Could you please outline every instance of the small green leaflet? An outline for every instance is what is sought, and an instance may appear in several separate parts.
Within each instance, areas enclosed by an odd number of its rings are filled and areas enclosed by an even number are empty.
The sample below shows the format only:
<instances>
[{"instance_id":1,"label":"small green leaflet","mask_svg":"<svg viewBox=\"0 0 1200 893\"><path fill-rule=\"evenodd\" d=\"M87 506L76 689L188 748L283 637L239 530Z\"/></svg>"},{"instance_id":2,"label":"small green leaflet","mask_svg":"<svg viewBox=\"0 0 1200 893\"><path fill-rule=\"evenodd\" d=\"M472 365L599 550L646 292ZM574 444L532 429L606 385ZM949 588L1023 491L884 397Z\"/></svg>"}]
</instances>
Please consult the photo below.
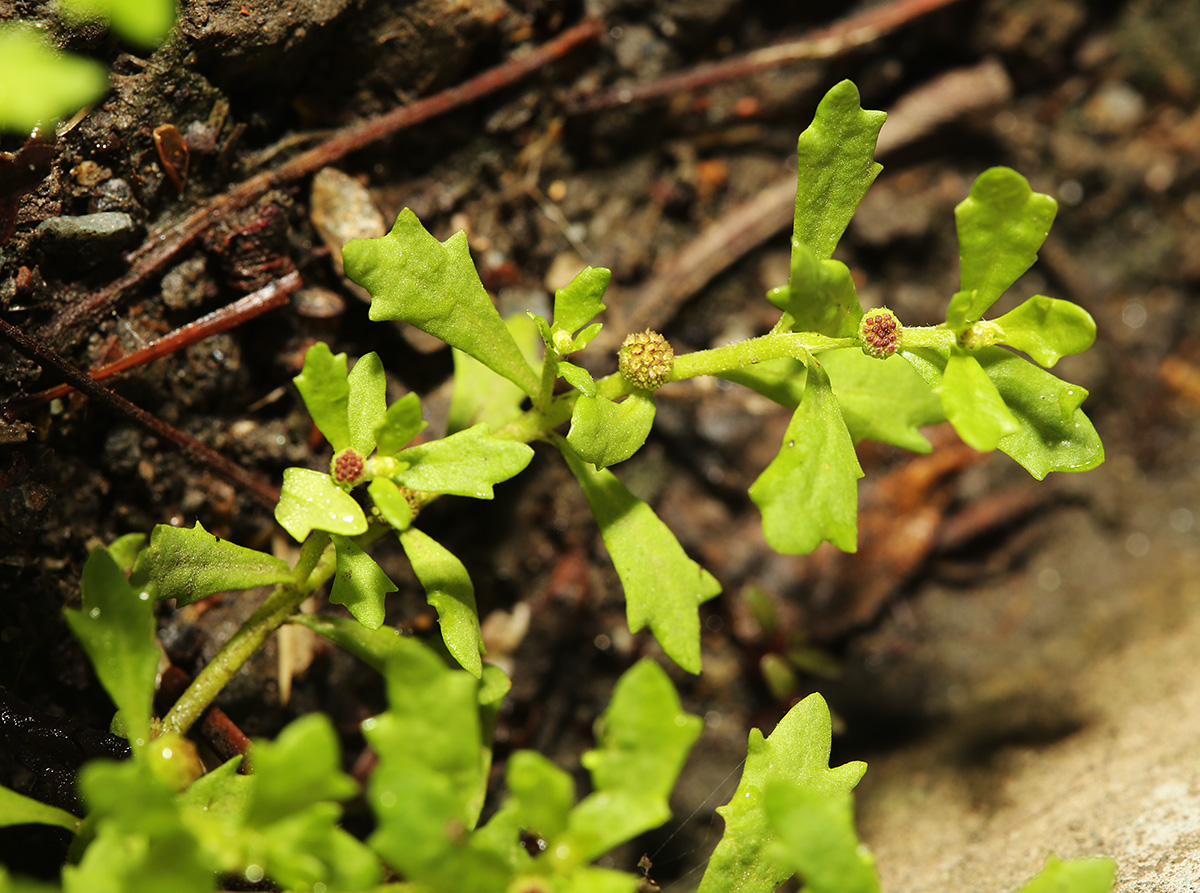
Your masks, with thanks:
<instances>
[{"instance_id":1,"label":"small green leaflet","mask_svg":"<svg viewBox=\"0 0 1200 893\"><path fill-rule=\"evenodd\" d=\"M1112 860L1105 858L1083 858L1071 860L1063 860L1051 855L1040 873L1019 889L1018 893L1109 893L1115 883L1116 865Z\"/></svg>"},{"instance_id":2,"label":"small green leaflet","mask_svg":"<svg viewBox=\"0 0 1200 893\"><path fill-rule=\"evenodd\" d=\"M82 820L63 810L23 795L0 785L0 827L27 824L41 824L52 825L64 828L75 833L79 830Z\"/></svg>"},{"instance_id":3,"label":"small green leaflet","mask_svg":"<svg viewBox=\"0 0 1200 893\"><path fill-rule=\"evenodd\" d=\"M302 371L293 380L314 422L336 453L350 446L351 441L348 417L349 391L346 354L333 354L326 342L316 342L306 352Z\"/></svg>"},{"instance_id":4,"label":"small green leaflet","mask_svg":"<svg viewBox=\"0 0 1200 893\"><path fill-rule=\"evenodd\" d=\"M327 474L309 469L293 467L285 470L280 500L274 513L277 522L297 541L303 542L314 528L347 536L365 533L367 529L366 517L360 505Z\"/></svg>"},{"instance_id":5,"label":"small green leaflet","mask_svg":"<svg viewBox=\"0 0 1200 893\"><path fill-rule=\"evenodd\" d=\"M852 795L848 792L827 793L805 785L775 780L768 783L764 796L766 815L776 837L772 857L782 866L787 866L802 879L805 893L880 893L879 881L874 858L861 846L854 824Z\"/></svg>"},{"instance_id":6,"label":"small green leaflet","mask_svg":"<svg viewBox=\"0 0 1200 893\"><path fill-rule=\"evenodd\" d=\"M106 91L108 80L105 67L92 60L77 55L61 53L36 27L6 20L0 30L0 57L3 61L0 76L6 83L0 94L0 130L28 135L32 130L58 119L68 118L75 112L101 98ZM27 84L27 89L13 89L9 84Z\"/></svg>"},{"instance_id":7,"label":"small green leaflet","mask_svg":"<svg viewBox=\"0 0 1200 893\"><path fill-rule=\"evenodd\" d=\"M1019 424L997 389L974 356L955 346L948 354L941 381L933 390L941 400L946 416L964 442L974 449L984 452L995 450L1002 438L1019 431Z\"/></svg>"},{"instance_id":8,"label":"small green leaflet","mask_svg":"<svg viewBox=\"0 0 1200 893\"><path fill-rule=\"evenodd\" d=\"M400 213L391 232L382 238L352 240L343 247L343 259L347 275L372 293L371 320L400 319L466 353L515 384L531 397L537 393L538 377L526 361L480 281L470 257L465 233L460 231L442 243L427 232L412 211L406 208Z\"/></svg>"},{"instance_id":9,"label":"small green leaflet","mask_svg":"<svg viewBox=\"0 0 1200 893\"><path fill-rule=\"evenodd\" d=\"M376 447L376 430L385 424L387 418L386 389L386 380L381 361L375 352L369 352L357 361L347 376L348 392L347 415L349 434L349 445L363 457L369 456Z\"/></svg>"},{"instance_id":10,"label":"small green leaflet","mask_svg":"<svg viewBox=\"0 0 1200 893\"><path fill-rule=\"evenodd\" d=\"M404 636L394 628L385 626L371 630L351 619L337 616L298 613L291 616L287 622L305 627L326 638L381 673L385 672L389 660L399 652L416 650L424 652L430 649L416 639Z\"/></svg>"},{"instance_id":11,"label":"small green leaflet","mask_svg":"<svg viewBox=\"0 0 1200 893\"><path fill-rule=\"evenodd\" d=\"M91 553L84 566L81 582L82 608L64 610L65 618L87 654L102 685L118 709L130 742L136 748L150 741L150 720L156 683L156 672L160 654L150 593L131 585L106 549L98 548Z\"/></svg>"},{"instance_id":12,"label":"small green leaflet","mask_svg":"<svg viewBox=\"0 0 1200 893\"><path fill-rule=\"evenodd\" d=\"M329 716L313 712L294 720L273 741L257 740L251 756L254 771L247 820L252 825L265 826L299 812L312 805L325 800L346 800L358 793L358 786L353 779L341 772L338 739Z\"/></svg>"},{"instance_id":13,"label":"small green leaflet","mask_svg":"<svg viewBox=\"0 0 1200 893\"><path fill-rule=\"evenodd\" d=\"M553 323L569 334L573 334L586 325L606 308L602 300L611 279L611 272L605 268L594 268L589 266L580 271L567 286L556 290L553 313Z\"/></svg>"},{"instance_id":14,"label":"small green leaflet","mask_svg":"<svg viewBox=\"0 0 1200 893\"><path fill-rule=\"evenodd\" d=\"M131 42L147 49L152 49L167 37L175 21L176 5L172 0L63 0L61 5L68 18L93 20L99 17L108 19L113 29Z\"/></svg>"},{"instance_id":15,"label":"small green leaflet","mask_svg":"<svg viewBox=\"0 0 1200 893\"><path fill-rule=\"evenodd\" d=\"M344 604L358 622L369 629L379 629L385 618L385 595L398 589L373 559L351 539L333 534L331 538L335 546L337 564L329 600L332 604Z\"/></svg>"},{"instance_id":16,"label":"small green leaflet","mask_svg":"<svg viewBox=\"0 0 1200 893\"><path fill-rule=\"evenodd\" d=\"M893 356L881 361L856 350L824 351L816 356L828 374L846 425L855 443L865 440L891 444L919 453L929 453L932 447L919 429L946 419L941 403L921 377L901 357Z\"/></svg>"},{"instance_id":17,"label":"small green leaflet","mask_svg":"<svg viewBox=\"0 0 1200 893\"><path fill-rule=\"evenodd\" d=\"M655 404L651 394L634 392L619 404L602 396L590 397L583 393L576 399L567 441L580 457L600 469L620 463L631 457L644 444L652 426L655 413Z\"/></svg>"},{"instance_id":18,"label":"small green leaflet","mask_svg":"<svg viewBox=\"0 0 1200 893\"><path fill-rule=\"evenodd\" d=\"M1024 352L1042 366L1051 367L1063 356L1078 354L1088 349L1095 342L1096 324L1088 312L1072 302L1036 295L994 321L1003 331L1003 343Z\"/></svg>"},{"instance_id":19,"label":"small green leaflet","mask_svg":"<svg viewBox=\"0 0 1200 893\"><path fill-rule=\"evenodd\" d=\"M999 448L1018 462L1037 480L1042 480L1051 471L1078 472L1095 468L1104 461L1104 447L1094 427L1080 407L1089 393L1080 386L1065 382L1035 365L1001 348L989 347L976 352L976 358L1019 423L1018 431L999 440Z\"/></svg>"},{"instance_id":20,"label":"small green leaflet","mask_svg":"<svg viewBox=\"0 0 1200 893\"><path fill-rule=\"evenodd\" d=\"M792 707L766 740L758 729L751 729L746 760L741 780L729 803L717 810L725 821L725 831L711 858L699 888L699 893L771 893L793 874L794 866L781 859L771 844L774 833L764 796L771 784L801 785L822 796L833 796L850 792L866 770L865 763L855 761L832 769L828 764L831 747L832 722L827 704L820 695L813 693Z\"/></svg>"},{"instance_id":21,"label":"small green leaflet","mask_svg":"<svg viewBox=\"0 0 1200 893\"><path fill-rule=\"evenodd\" d=\"M556 841L567 826L568 818L575 801L575 784L571 775L537 752L526 750L519 750L512 754L507 763L506 779L509 801L517 810L520 826L532 831L548 841Z\"/></svg>"},{"instance_id":22,"label":"small green leaflet","mask_svg":"<svg viewBox=\"0 0 1200 893\"><path fill-rule=\"evenodd\" d=\"M617 845L666 822L671 816L668 799L689 752L703 728L703 720L684 711L673 685L665 671L650 659L642 659L623 675L616 686L611 703L598 723L598 748L584 754L582 761L591 774L594 791L570 811L564 836L551 840L546 856L571 866L597 858Z\"/></svg>"},{"instance_id":23,"label":"small green leaflet","mask_svg":"<svg viewBox=\"0 0 1200 893\"><path fill-rule=\"evenodd\" d=\"M215 593L289 582L294 578L291 567L282 559L220 539L208 532L198 520L192 529L158 524L152 532L150 543L137 557L130 580L134 587L150 586L156 599L176 598L178 607L185 606Z\"/></svg>"},{"instance_id":24,"label":"small green leaflet","mask_svg":"<svg viewBox=\"0 0 1200 893\"><path fill-rule=\"evenodd\" d=\"M857 479L863 476L851 438L824 369L816 362L810 365L804 395L784 435L781 450L750 488L749 495L762 512L764 534L772 548L783 554L806 554L826 539L844 551L855 552L857 539Z\"/></svg>"},{"instance_id":25,"label":"small green leaflet","mask_svg":"<svg viewBox=\"0 0 1200 893\"><path fill-rule=\"evenodd\" d=\"M419 397L414 393L410 392L394 402L386 411L383 420L374 431L379 456L391 456L399 452L415 436L423 430L427 424L422 417L422 410Z\"/></svg>"},{"instance_id":26,"label":"small green leaflet","mask_svg":"<svg viewBox=\"0 0 1200 893\"><path fill-rule=\"evenodd\" d=\"M793 318L792 331L814 331L834 337L848 337L856 334L863 312L849 269L840 261L819 258L806 243L795 241L792 246L790 275L788 286L771 290L767 296L770 301Z\"/></svg>"},{"instance_id":27,"label":"small green leaflet","mask_svg":"<svg viewBox=\"0 0 1200 893\"><path fill-rule=\"evenodd\" d=\"M803 243L820 259L829 259L858 205L882 168L873 158L879 132L886 118L884 112L862 110L857 86L845 79L829 90L818 105L812 124L800 135L798 142L798 185L795 205L793 243Z\"/></svg>"},{"instance_id":28,"label":"small green leaflet","mask_svg":"<svg viewBox=\"0 0 1200 893\"><path fill-rule=\"evenodd\" d=\"M368 492L374 504L388 524L398 531L408 528L412 521L412 508L403 493L397 485L387 478L375 478L368 486Z\"/></svg>"},{"instance_id":29,"label":"small green leaflet","mask_svg":"<svg viewBox=\"0 0 1200 893\"><path fill-rule=\"evenodd\" d=\"M957 333L970 323L981 318L988 308L1034 263L1056 215L1057 203L1049 196L1033 192L1025 178L1009 168L995 167L983 172L976 180L968 197L958 205L955 212L960 250L961 280L960 290L950 302L946 324Z\"/></svg>"},{"instance_id":30,"label":"small green leaflet","mask_svg":"<svg viewBox=\"0 0 1200 893\"><path fill-rule=\"evenodd\" d=\"M595 469L578 458L568 444L555 440L584 492L600 529L601 535L625 590L628 623L632 633L648 625L668 656L687 672L698 673L701 667L699 605L720 592L720 585L712 575L690 559L671 531L645 502L638 499L609 471Z\"/></svg>"},{"instance_id":31,"label":"small green leaflet","mask_svg":"<svg viewBox=\"0 0 1200 893\"><path fill-rule=\"evenodd\" d=\"M437 611L443 639L447 648L461 666L478 679L481 675L483 646L473 586L464 566L453 554L417 528L410 527L399 534L400 541L420 582L426 591L428 603Z\"/></svg>"},{"instance_id":32,"label":"small green leaflet","mask_svg":"<svg viewBox=\"0 0 1200 893\"><path fill-rule=\"evenodd\" d=\"M532 459L533 451L527 444L491 437L486 423L481 424L441 439L410 447L397 454L396 459L410 463L410 467L392 476L399 485L426 492L450 494L485 499L493 498L493 485L509 479L524 469Z\"/></svg>"}]
</instances>

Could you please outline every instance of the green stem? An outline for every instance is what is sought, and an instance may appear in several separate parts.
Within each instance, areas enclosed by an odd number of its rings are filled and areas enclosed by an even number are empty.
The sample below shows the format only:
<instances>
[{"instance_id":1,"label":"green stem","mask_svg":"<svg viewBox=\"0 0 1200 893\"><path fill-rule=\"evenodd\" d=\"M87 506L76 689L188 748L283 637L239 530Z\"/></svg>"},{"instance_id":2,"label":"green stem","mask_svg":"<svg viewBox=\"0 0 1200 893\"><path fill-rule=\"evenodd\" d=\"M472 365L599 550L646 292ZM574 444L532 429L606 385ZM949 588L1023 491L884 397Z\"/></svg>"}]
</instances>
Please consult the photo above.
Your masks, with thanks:
<instances>
[{"instance_id":1,"label":"green stem","mask_svg":"<svg viewBox=\"0 0 1200 893\"><path fill-rule=\"evenodd\" d=\"M201 671L163 720L163 732L186 733L249 658L284 621L299 608L300 604L331 577L336 569L336 552L329 547L329 536L317 533L309 537L302 549L297 569L307 573L295 581L279 585L223 647L213 660Z\"/></svg>"},{"instance_id":2,"label":"green stem","mask_svg":"<svg viewBox=\"0 0 1200 893\"><path fill-rule=\"evenodd\" d=\"M764 361L786 357L806 361L810 353L825 350L858 346L857 338L835 338L814 333L779 333L766 335L718 348L694 352L676 357L670 382L704 375L719 376L724 372L752 366Z\"/></svg>"}]
</instances>

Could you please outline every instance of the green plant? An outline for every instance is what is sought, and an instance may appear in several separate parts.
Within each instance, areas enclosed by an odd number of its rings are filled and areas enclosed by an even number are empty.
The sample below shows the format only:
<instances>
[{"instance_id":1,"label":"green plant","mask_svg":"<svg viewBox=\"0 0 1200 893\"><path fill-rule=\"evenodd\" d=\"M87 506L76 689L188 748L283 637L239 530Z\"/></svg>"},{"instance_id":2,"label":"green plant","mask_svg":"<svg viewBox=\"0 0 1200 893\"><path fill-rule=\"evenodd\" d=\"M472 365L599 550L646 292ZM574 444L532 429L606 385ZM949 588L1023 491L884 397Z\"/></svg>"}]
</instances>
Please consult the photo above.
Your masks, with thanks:
<instances>
[{"instance_id":1,"label":"green plant","mask_svg":"<svg viewBox=\"0 0 1200 893\"><path fill-rule=\"evenodd\" d=\"M517 752L506 765L507 797L480 826L494 719L509 682L495 666L485 664L472 584L463 563L413 524L422 507L444 494L491 499L494 487L527 467L535 440L554 445L580 483L625 590L630 630L649 627L667 655L686 671L701 671L699 604L720 592L717 581L689 557L664 523L609 470L639 450L653 425L655 389L690 376L715 375L752 388L795 411L777 455L751 488L770 544L783 552L808 552L824 540L850 551L856 546L856 441L872 439L927 452L919 427L946 419L977 449L1002 449L1040 479L1051 471L1083 471L1103 461L1102 445L1080 406L1087 393L999 345L1017 348L1045 366L1091 345L1096 329L1086 310L1039 295L993 321L981 317L1033 262L1054 214L1054 203L1006 168L986 171L957 210L963 280L941 326L905 328L887 309L863 313L847 268L830 255L879 168L872 156L883 113L863 111L852 83L830 90L799 142L800 169L789 281L768 296L783 314L770 333L740 344L677 356L657 333L634 334L621 349L618 372L598 380L568 359L596 338L609 272L588 267L555 296L552 318L502 320L479 281L462 232L440 243L406 210L388 236L346 245L345 270L372 293L372 319L403 319L455 347L456 390L446 437L409 446L425 426L415 394L386 405L383 364L371 353L353 365L321 343L310 349L295 384L333 453L328 472L288 468L275 518L302 545L296 565L192 529L163 526L94 551L84 569L82 610L67 615L118 709L117 725L134 746L132 762L89 764L80 781L90 812L84 821L5 791L7 820L61 823L88 845L63 875L64 888L210 890L216 871L272 880L287 889L374 889L389 870L404 880L388 888L415 891L634 891L638 877L592 866L596 857L669 819L668 795L699 730L659 665L644 659L623 676L598 727L598 747L584 757L594 791L576 803L570 775L533 752ZM866 765L829 766L831 722L824 700L814 694L794 707L767 738L752 730L742 782L721 813L727 826L700 885L701 891L770 891L796 873L813 892L878 889L874 866L854 834L850 796ZM249 655L283 622L303 624L371 664L386 676L390 708L362 726L380 761L366 792L378 825L365 845L338 828L339 803L357 789L337 768L336 740L326 718L308 715L252 751L253 775L238 775L235 760L204 775L184 735ZM266 585L276 588L160 722L151 716L155 663L153 601L170 597L185 605L216 592ZM373 542L396 534L439 618L445 654L384 626L384 598L395 586L367 552ZM1108 890L1115 869L1104 860L1053 862L1027 889ZM300 603L332 578L330 601L345 606L354 619L297 613ZM533 856L518 844L521 830L537 832L546 850Z\"/></svg>"},{"instance_id":2,"label":"green plant","mask_svg":"<svg viewBox=\"0 0 1200 893\"><path fill-rule=\"evenodd\" d=\"M107 88L107 75L102 65L82 57L54 49L41 31L27 24L0 23L0 130L10 130L27 134L36 127L50 125L98 99ZM175 0L63 0L59 5L64 16L71 21L106 19L123 38L141 47L152 48L164 39L173 25L175 17Z\"/></svg>"}]
</instances>

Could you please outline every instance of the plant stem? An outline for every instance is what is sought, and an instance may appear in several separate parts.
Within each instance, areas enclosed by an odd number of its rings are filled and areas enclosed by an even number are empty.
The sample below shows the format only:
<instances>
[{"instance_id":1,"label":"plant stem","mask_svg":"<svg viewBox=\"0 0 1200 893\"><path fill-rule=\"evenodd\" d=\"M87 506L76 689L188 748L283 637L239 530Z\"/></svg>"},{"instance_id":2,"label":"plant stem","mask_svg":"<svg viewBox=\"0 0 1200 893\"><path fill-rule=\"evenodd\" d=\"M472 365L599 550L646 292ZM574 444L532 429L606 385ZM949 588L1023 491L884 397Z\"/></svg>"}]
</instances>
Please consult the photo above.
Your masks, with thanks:
<instances>
[{"instance_id":1,"label":"plant stem","mask_svg":"<svg viewBox=\"0 0 1200 893\"><path fill-rule=\"evenodd\" d=\"M752 366L767 360L788 357L805 362L810 352L858 346L856 338L834 338L814 333L774 333L714 349L698 351L676 357L670 381L677 381L703 375L719 376L723 372Z\"/></svg>"},{"instance_id":2,"label":"plant stem","mask_svg":"<svg viewBox=\"0 0 1200 893\"><path fill-rule=\"evenodd\" d=\"M186 733L248 659L285 620L298 609L300 604L332 576L336 568L336 552L330 548L327 535L313 535L304 545L298 567L312 569L300 580L279 585L223 647L213 660L203 669L165 717L163 724L163 732ZM315 551L319 557L314 563L311 555Z\"/></svg>"}]
</instances>

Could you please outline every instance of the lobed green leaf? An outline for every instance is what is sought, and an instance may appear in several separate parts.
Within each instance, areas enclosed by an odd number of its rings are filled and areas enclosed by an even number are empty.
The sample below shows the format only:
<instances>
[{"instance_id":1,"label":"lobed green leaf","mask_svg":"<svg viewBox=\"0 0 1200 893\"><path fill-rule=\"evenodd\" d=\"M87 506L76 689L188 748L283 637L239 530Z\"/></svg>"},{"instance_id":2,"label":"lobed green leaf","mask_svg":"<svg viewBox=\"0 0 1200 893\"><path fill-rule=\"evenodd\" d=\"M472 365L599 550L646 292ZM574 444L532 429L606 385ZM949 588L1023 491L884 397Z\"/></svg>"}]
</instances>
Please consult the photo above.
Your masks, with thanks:
<instances>
[{"instance_id":1,"label":"lobed green leaf","mask_svg":"<svg viewBox=\"0 0 1200 893\"><path fill-rule=\"evenodd\" d=\"M1096 336L1096 323L1088 312L1072 302L1036 295L994 321L1003 331L1003 343L1026 353L1036 362L1045 367L1052 367L1061 357L1080 353L1092 346Z\"/></svg>"},{"instance_id":2,"label":"lobed green leaf","mask_svg":"<svg viewBox=\"0 0 1200 893\"><path fill-rule=\"evenodd\" d=\"M378 424L373 433L377 448L377 454L381 456L392 456L401 450L410 441L428 425L422 418L422 409L419 397L414 393L410 392L394 402L386 411L383 420Z\"/></svg>"},{"instance_id":3,"label":"lobed green leaf","mask_svg":"<svg viewBox=\"0 0 1200 893\"><path fill-rule=\"evenodd\" d=\"M567 441L580 457L600 469L625 461L642 447L651 429L655 413L654 398L648 393L634 392L621 402L617 403L604 397L581 394L575 402Z\"/></svg>"},{"instance_id":4,"label":"lobed green leaf","mask_svg":"<svg viewBox=\"0 0 1200 893\"><path fill-rule=\"evenodd\" d=\"M1079 472L1097 467L1104 461L1104 447L1093 425L1080 407L1089 392L1080 386L1065 382L1035 365L1001 348L989 347L977 351L976 358L1017 420L1019 427L1017 431L1001 439L998 447L1018 462L1038 481L1052 471Z\"/></svg>"},{"instance_id":5,"label":"lobed green leaf","mask_svg":"<svg viewBox=\"0 0 1200 893\"><path fill-rule=\"evenodd\" d=\"M831 748L832 721L827 704L820 695L813 693L792 707L766 739L757 728L751 730L743 775L729 803L717 810L725 822L725 830L711 858L699 888L699 893L771 893L794 872L788 859L782 859L771 844L775 833L763 795L772 784L800 785L822 796L830 797L849 792L858 783L866 769L865 763L855 761L832 769L828 764Z\"/></svg>"},{"instance_id":6,"label":"lobed green leaf","mask_svg":"<svg viewBox=\"0 0 1200 893\"><path fill-rule=\"evenodd\" d=\"M400 319L466 353L533 396L537 393L538 377L527 362L482 285L470 257L465 232L459 232L442 243L427 232L411 209L402 210L389 234L381 238L352 240L344 246L343 257L346 275L372 293L371 320Z\"/></svg>"},{"instance_id":7,"label":"lobed green leaf","mask_svg":"<svg viewBox=\"0 0 1200 893\"><path fill-rule=\"evenodd\" d=\"M491 437L486 423L481 424L441 439L410 447L397 454L397 459L410 463L410 467L394 475L393 480L400 485L427 492L450 494L485 499L493 498L493 485L505 481L522 471L532 459L533 451L527 444Z\"/></svg>"},{"instance_id":8,"label":"lobed green leaf","mask_svg":"<svg viewBox=\"0 0 1200 893\"><path fill-rule=\"evenodd\" d=\"M348 393L347 414L350 446L362 457L370 456L376 445L376 431L387 424L386 379L380 358L374 351L359 358L347 376Z\"/></svg>"},{"instance_id":9,"label":"lobed green leaf","mask_svg":"<svg viewBox=\"0 0 1200 893\"><path fill-rule=\"evenodd\" d=\"M798 142L798 184L794 217L793 250L797 243L805 245L820 259L829 259L862 198L882 168L873 158L879 132L887 116L882 111L869 111L861 109L858 89L851 81L843 80L828 91L818 106L812 123L800 136Z\"/></svg>"},{"instance_id":10,"label":"lobed green leaf","mask_svg":"<svg viewBox=\"0 0 1200 893\"><path fill-rule=\"evenodd\" d=\"M585 753L581 761L591 774L594 791L569 812L566 833L550 841L549 853L556 861L574 866L600 856L616 846L666 822L671 816L668 799L689 752L703 728L702 719L684 712L673 684L661 666L648 659L642 659L623 675L616 685L611 703L597 724L599 748Z\"/></svg>"},{"instance_id":11,"label":"lobed green leaf","mask_svg":"<svg viewBox=\"0 0 1200 893\"><path fill-rule=\"evenodd\" d=\"M454 367L454 385L447 423L447 433L454 433L482 422L487 423L492 430L497 430L520 415L526 392L509 380L499 375L461 350L456 349L452 351ZM515 315L503 320L526 360L532 366L539 364L537 327L527 315Z\"/></svg>"},{"instance_id":12,"label":"lobed green leaf","mask_svg":"<svg viewBox=\"0 0 1200 893\"><path fill-rule=\"evenodd\" d=\"M428 603L436 609L445 646L461 666L478 679L481 675L483 646L473 586L465 567L452 553L417 528L410 527L399 534L400 541L422 586L426 591Z\"/></svg>"},{"instance_id":13,"label":"lobed green leaf","mask_svg":"<svg viewBox=\"0 0 1200 893\"><path fill-rule=\"evenodd\" d=\"M84 566L81 580L82 608L64 610L65 619L87 654L103 687L117 707L129 740L136 748L150 741L150 721L160 650L158 645L152 600L149 592L131 585L117 564L105 549L97 548L91 553Z\"/></svg>"},{"instance_id":14,"label":"lobed green leaf","mask_svg":"<svg viewBox=\"0 0 1200 893\"><path fill-rule=\"evenodd\" d=\"M816 362L809 367L804 395L785 433L781 450L750 488L749 495L762 512L764 534L772 549L785 554L806 554L826 539L844 551L855 552L857 539L857 479L863 476L851 439L825 370Z\"/></svg>"},{"instance_id":15,"label":"lobed green leaf","mask_svg":"<svg viewBox=\"0 0 1200 893\"><path fill-rule=\"evenodd\" d=\"M1063 860L1051 855L1040 873L1021 887L1018 893L1109 893L1115 883L1116 865L1112 860L1105 858L1083 858L1071 860Z\"/></svg>"},{"instance_id":16,"label":"lobed green leaf","mask_svg":"<svg viewBox=\"0 0 1200 893\"><path fill-rule=\"evenodd\" d=\"M589 266L580 271L567 286L556 290L554 299L553 322L567 332L572 334L588 324L605 308L603 297L611 279L611 272L604 268L594 268Z\"/></svg>"},{"instance_id":17,"label":"lobed green leaf","mask_svg":"<svg viewBox=\"0 0 1200 893\"><path fill-rule=\"evenodd\" d=\"M354 780L340 771L340 759L337 735L328 716L317 712L297 718L281 731L274 741L257 740L251 756L254 771L246 821L252 825L264 827L323 801L349 799L359 791Z\"/></svg>"},{"instance_id":18,"label":"lobed green leaf","mask_svg":"<svg viewBox=\"0 0 1200 893\"><path fill-rule=\"evenodd\" d=\"M316 342L306 352L302 371L293 380L314 422L336 453L351 445L349 418L349 389L346 354L333 354L326 342Z\"/></svg>"},{"instance_id":19,"label":"lobed green leaf","mask_svg":"<svg viewBox=\"0 0 1200 893\"><path fill-rule=\"evenodd\" d=\"M336 548L336 567L329 602L344 605L358 622L369 629L379 629L385 618L385 598L388 593L396 591L397 587L368 553L358 546L353 540L335 534L330 536Z\"/></svg>"},{"instance_id":20,"label":"lobed green leaf","mask_svg":"<svg viewBox=\"0 0 1200 893\"><path fill-rule=\"evenodd\" d=\"M152 532L149 546L137 556L130 579L133 586L149 586L157 599L175 598L179 607L185 606L215 593L289 582L294 578L291 567L283 559L221 539L209 533L198 520L192 529L158 524Z\"/></svg>"},{"instance_id":21,"label":"lobed green leaf","mask_svg":"<svg viewBox=\"0 0 1200 893\"><path fill-rule=\"evenodd\" d=\"M1057 211L1057 203L1050 196L1033 192L1025 178L1009 168L995 167L983 172L976 180L967 198L957 206L955 213L960 249L961 280L960 291L952 299L946 321L950 328L958 332L968 324L981 318L987 310L1036 260L1038 251L1047 236Z\"/></svg>"},{"instance_id":22,"label":"lobed green leaf","mask_svg":"<svg viewBox=\"0 0 1200 893\"><path fill-rule=\"evenodd\" d=\"M855 443L867 440L890 444L919 453L930 453L931 447L919 428L946 420L941 403L921 377L901 357L893 356L881 361L856 350L832 350L815 355L825 368L848 430Z\"/></svg>"},{"instance_id":23,"label":"lobed green leaf","mask_svg":"<svg viewBox=\"0 0 1200 893\"><path fill-rule=\"evenodd\" d=\"M974 449L985 452L996 449L1002 439L1019 431L1019 423L1007 406L1002 396L973 355L955 347L948 354L941 381L933 390L941 400L946 416L964 442Z\"/></svg>"},{"instance_id":24,"label":"lobed green leaf","mask_svg":"<svg viewBox=\"0 0 1200 893\"><path fill-rule=\"evenodd\" d=\"M599 526L602 538L625 590L628 625L634 633L648 625L666 654L687 672L698 673L701 667L699 605L720 592L720 585L715 578L689 557L673 534L646 503L638 499L609 471L595 469L577 457L569 446L560 440L556 441L585 494Z\"/></svg>"},{"instance_id":25,"label":"lobed green leaf","mask_svg":"<svg viewBox=\"0 0 1200 893\"><path fill-rule=\"evenodd\" d=\"M874 858L860 843L854 823L852 794L845 792L827 793L802 784L775 780L768 783L764 793L764 802L767 818L776 836L773 858L803 879L804 889L808 893L879 893L880 885Z\"/></svg>"},{"instance_id":26,"label":"lobed green leaf","mask_svg":"<svg viewBox=\"0 0 1200 893\"><path fill-rule=\"evenodd\" d=\"M833 337L850 337L857 333L863 311L849 269L840 261L819 258L809 246L802 242L793 242L790 273L788 285L768 292L768 299L793 319L792 331L818 332Z\"/></svg>"},{"instance_id":27,"label":"lobed green leaf","mask_svg":"<svg viewBox=\"0 0 1200 893\"><path fill-rule=\"evenodd\" d=\"M303 542L313 529L349 536L365 533L368 525L365 514L356 500L339 486L330 475L309 469L293 467L285 470L280 499L274 513L277 522L297 541Z\"/></svg>"}]
</instances>

